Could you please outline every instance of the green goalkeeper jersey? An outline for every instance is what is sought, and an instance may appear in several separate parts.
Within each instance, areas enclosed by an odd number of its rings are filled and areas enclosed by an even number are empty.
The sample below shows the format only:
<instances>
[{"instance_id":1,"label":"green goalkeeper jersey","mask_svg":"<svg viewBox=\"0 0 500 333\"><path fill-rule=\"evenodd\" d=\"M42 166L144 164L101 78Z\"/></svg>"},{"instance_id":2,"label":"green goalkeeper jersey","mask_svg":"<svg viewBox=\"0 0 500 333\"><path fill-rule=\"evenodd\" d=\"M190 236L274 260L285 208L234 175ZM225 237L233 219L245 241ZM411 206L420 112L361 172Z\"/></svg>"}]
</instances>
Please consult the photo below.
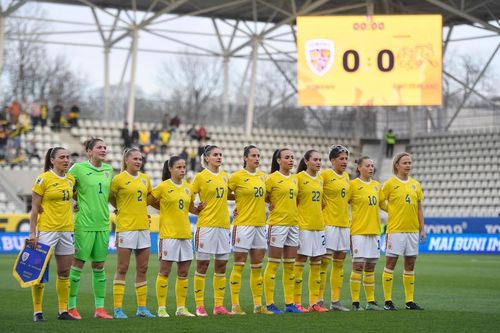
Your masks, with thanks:
<instances>
[{"instance_id":1,"label":"green goalkeeper jersey","mask_svg":"<svg viewBox=\"0 0 500 333\"><path fill-rule=\"evenodd\" d=\"M103 163L100 167L95 167L88 161L85 162L75 163L68 172L76 179L75 190L77 194L78 211L75 215L75 231L105 231L109 230L109 212L108 201L113 171L112 167L108 164Z\"/></svg>"}]
</instances>

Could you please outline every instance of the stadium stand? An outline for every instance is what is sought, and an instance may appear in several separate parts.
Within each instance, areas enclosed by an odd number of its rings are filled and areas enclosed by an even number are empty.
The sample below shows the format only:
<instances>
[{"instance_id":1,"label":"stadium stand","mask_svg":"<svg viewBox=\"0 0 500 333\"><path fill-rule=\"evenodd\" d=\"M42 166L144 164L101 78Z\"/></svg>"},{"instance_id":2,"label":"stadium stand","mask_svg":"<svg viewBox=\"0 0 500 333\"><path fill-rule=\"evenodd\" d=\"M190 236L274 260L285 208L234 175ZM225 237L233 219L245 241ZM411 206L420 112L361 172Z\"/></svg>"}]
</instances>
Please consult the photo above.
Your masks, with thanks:
<instances>
[{"instance_id":1,"label":"stadium stand","mask_svg":"<svg viewBox=\"0 0 500 333\"><path fill-rule=\"evenodd\" d=\"M414 166L414 177L420 180L425 191L426 198L425 211L427 216L500 216L500 175L497 168L500 157L500 129L487 129L422 135L411 141L411 150L413 154Z\"/></svg>"}]
</instances>

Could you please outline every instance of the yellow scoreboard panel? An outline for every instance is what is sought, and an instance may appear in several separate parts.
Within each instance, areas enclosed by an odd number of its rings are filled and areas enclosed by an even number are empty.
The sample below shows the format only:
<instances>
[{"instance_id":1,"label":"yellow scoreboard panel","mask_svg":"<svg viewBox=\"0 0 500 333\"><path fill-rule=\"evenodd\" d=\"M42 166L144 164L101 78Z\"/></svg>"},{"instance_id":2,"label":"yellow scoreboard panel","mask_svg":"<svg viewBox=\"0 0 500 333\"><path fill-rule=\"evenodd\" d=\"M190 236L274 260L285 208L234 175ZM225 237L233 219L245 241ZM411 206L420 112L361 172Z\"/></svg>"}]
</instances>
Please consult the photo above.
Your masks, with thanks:
<instances>
[{"instance_id":1,"label":"yellow scoreboard panel","mask_svg":"<svg viewBox=\"0 0 500 333\"><path fill-rule=\"evenodd\" d=\"M441 105L442 45L442 17L438 15L386 15L382 16L363 16L301 17L297 18L298 36L297 42L298 56L298 102L300 106L398 106Z\"/></svg>"}]
</instances>

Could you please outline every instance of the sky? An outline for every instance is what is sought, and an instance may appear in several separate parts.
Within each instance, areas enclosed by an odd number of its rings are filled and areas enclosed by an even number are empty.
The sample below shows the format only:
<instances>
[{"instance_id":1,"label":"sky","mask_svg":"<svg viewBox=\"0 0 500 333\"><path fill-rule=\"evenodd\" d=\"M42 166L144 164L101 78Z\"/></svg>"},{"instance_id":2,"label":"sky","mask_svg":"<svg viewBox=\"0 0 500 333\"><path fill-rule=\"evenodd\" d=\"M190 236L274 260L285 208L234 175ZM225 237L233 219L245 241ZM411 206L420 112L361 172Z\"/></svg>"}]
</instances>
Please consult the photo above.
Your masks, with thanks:
<instances>
[{"instance_id":1,"label":"sky","mask_svg":"<svg viewBox=\"0 0 500 333\"><path fill-rule=\"evenodd\" d=\"M72 67L86 78L91 87L101 87L104 83L104 64L103 49L98 47L89 47L48 44L47 48L51 57L63 53L70 62ZM148 94L156 94L164 89L161 77L163 63L175 64L176 58L182 56L148 52L139 52L138 58L136 83ZM68 21L93 24L95 22L90 9L82 6L75 6L32 3L27 3L26 8L15 15L29 15L34 10L42 13L47 19ZM43 39L61 42L102 45L102 41L95 26L84 25L53 23L43 23L46 31L70 31L95 30L89 33L70 33L42 36ZM453 42L449 45L444 62L450 59L456 59L464 54L483 59L483 64L500 41L499 37ZM173 21L155 25L155 29L177 30L206 33L214 31L212 20L204 18L183 18ZM149 33L141 31L139 37L139 49L168 50L176 52L181 52L192 49L178 43L171 42L165 39L156 37ZM220 51L220 46L217 37L181 34L164 33L168 36L197 45L206 49ZM120 80L127 55L127 50L112 49L110 63L110 76L111 84L117 84ZM455 28L451 40L478 36L492 35L492 32L467 26L460 26ZM230 72L241 76L246 65L246 61L234 59L230 63ZM500 51L491 64L490 76L500 78ZM98 16L102 24L112 24L112 17L101 12ZM275 46L289 51L294 50L293 43L274 43ZM219 28L223 34L231 34L231 28L223 23L219 22ZM126 38L115 46L127 48L130 44L130 38ZM243 42L245 38L236 38L233 46ZM126 15L121 15L125 20L129 20ZM500 87L495 94L500 95ZM125 82L129 77L127 72ZM262 23L259 28L264 28ZM446 29L442 32L446 35ZM173 16L164 16L170 18Z\"/></svg>"}]
</instances>

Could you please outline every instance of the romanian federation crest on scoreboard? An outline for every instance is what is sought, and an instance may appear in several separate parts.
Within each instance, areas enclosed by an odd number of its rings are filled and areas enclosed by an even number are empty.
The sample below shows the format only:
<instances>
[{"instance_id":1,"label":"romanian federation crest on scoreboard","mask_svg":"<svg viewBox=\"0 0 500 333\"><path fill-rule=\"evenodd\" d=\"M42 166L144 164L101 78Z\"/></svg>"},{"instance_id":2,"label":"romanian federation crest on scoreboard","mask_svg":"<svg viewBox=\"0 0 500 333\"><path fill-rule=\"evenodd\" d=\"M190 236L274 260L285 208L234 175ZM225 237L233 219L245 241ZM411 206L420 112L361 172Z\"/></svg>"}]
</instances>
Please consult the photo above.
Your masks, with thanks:
<instances>
[{"instance_id":1,"label":"romanian federation crest on scoreboard","mask_svg":"<svg viewBox=\"0 0 500 333\"><path fill-rule=\"evenodd\" d=\"M305 45L306 61L309 68L313 73L320 77L327 73L330 69L333 64L334 56L334 42L330 40L324 39L314 39L306 41Z\"/></svg>"}]
</instances>

